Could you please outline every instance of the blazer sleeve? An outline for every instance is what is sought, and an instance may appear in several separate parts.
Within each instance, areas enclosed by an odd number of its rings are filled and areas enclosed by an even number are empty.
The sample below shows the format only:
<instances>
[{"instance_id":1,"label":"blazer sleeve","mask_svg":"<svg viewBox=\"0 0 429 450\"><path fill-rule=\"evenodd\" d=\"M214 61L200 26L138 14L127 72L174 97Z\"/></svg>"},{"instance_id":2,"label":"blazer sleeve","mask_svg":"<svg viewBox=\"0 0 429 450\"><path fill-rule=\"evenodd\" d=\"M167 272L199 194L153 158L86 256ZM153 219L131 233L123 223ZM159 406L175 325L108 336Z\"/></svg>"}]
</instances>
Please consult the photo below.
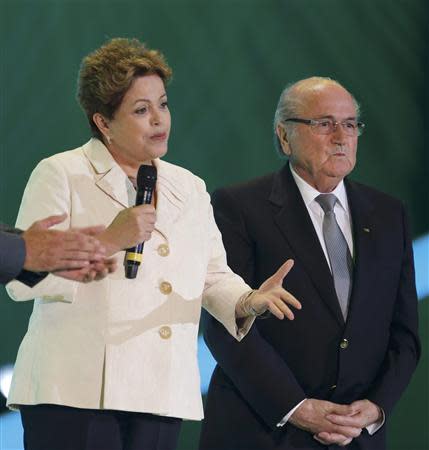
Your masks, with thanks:
<instances>
[{"instance_id":1,"label":"blazer sleeve","mask_svg":"<svg viewBox=\"0 0 429 450\"><path fill-rule=\"evenodd\" d=\"M53 159L49 158L41 161L34 170L31 175L24 192L16 224L17 228L26 229L34 222L51 215L66 213L70 216L70 193L67 174L64 168ZM16 280L9 283L5 288L12 299L17 301L30 300L36 298L72 302L78 283L52 275L48 275L32 287ZM64 229L70 228L70 218L53 228Z\"/></svg>"},{"instance_id":2,"label":"blazer sleeve","mask_svg":"<svg viewBox=\"0 0 429 450\"><path fill-rule=\"evenodd\" d=\"M305 394L286 363L275 350L260 334L254 325L241 343L234 342L224 331L214 319L208 319L204 335L207 344L215 359L234 384L246 401L268 426L274 429L286 414L300 402L306 398ZM226 190L218 190L213 194L212 199L216 220L222 235L231 268L254 287L255 271L255 264L253 246L240 212L240 204Z\"/></svg>"},{"instance_id":3,"label":"blazer sleeve","mask_svg":"<svg viewBox=\"0 0 429 450\"><path fill-rule=\"evenodd\" d=\"M402 206L403 236L403 258L393 317L390 328L390 336L388 349L377 378L367 394L367 398L382 408L388 416L407 386L416 367L421 354L420 341L418 335L418 306L415 279L414 263L411 238L409 232L407 216Z\"/></svg>"},{"instance_id":4,"label":"blazer sleeve","mask_svg":"<svg viewBox=\"0 0 429 450\"><path fill-rule=\"evenodd\" d=\"M221 235L214 220L212 207L210 203L210 198L205 188L205 184L199 178L197 181L197 187L200 194L199 200L197 205L204 215L201 222L207 224L207 247L208 255L207 270L202 299L202 305L208 312L224 325L225 328L235 340L241 340L248 332L254 321L253 316L240 321L240 325L238 326L235 314L236 304L242 295L246 294L251 289L240 276L236 275L229 267L227 263L225 250L222 241Z\"/></svg>"}]
</instances>

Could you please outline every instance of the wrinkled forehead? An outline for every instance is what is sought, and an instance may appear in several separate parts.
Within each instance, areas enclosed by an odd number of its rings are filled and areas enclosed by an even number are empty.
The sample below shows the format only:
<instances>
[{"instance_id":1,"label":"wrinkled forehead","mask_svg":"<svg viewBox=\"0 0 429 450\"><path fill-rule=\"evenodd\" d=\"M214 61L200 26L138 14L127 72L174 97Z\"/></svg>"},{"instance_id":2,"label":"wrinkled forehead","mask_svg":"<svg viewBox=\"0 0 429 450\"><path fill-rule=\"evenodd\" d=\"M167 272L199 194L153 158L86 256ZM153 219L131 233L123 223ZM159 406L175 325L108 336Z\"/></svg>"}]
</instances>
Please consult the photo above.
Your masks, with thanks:
<instances>
[{"instance_id":1,"label":"wrinkled forehead","mask_svg":"<svg viewBox=\"0 0 429 450\"><path fill-rule=\"evenodd\" d=\"M356 118L356 105L354 100L348 91L338 84L331 82L321 83L299 86L296 93L299 100L299 104L300 114L304 115L311 118L326 117L332 117L343 120L349 118Z\"/></svg>"}]
</instances>

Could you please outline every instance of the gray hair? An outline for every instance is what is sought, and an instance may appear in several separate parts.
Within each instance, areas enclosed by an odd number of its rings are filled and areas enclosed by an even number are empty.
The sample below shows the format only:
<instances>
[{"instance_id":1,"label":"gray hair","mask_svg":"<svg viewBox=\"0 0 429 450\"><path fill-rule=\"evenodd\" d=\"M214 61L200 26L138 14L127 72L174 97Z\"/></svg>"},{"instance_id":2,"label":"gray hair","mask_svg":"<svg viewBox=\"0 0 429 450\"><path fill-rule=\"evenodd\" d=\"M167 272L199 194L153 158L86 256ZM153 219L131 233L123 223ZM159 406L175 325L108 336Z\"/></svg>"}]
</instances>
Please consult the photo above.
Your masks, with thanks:
<instances>
[{"instance_id":1,"label":"gray hair","mask_svg":"<svg viewBox=\"0 0 429 450\"><path fill-rule=\"evenodd\" d=\"M274 145L277 152L281 157L285 157L281 144L276 132L278 125L282 124L285 128L289 135L293 137L295 129L295 123L286 122L286 119L294 117L299 117L299 112L302 108L304 104L301 97L297 91L301 85L310 83L314 86L318 84L335 84L345 89L339 82L328 77L312 77L306 79L300 80L296 82L288 84L283 90L280 96L274 116L273 127L273 131ZM360 106L353 95L348 91L351 96L355 104L357 119L360 115Z\"/></svg>"}]
</instances>

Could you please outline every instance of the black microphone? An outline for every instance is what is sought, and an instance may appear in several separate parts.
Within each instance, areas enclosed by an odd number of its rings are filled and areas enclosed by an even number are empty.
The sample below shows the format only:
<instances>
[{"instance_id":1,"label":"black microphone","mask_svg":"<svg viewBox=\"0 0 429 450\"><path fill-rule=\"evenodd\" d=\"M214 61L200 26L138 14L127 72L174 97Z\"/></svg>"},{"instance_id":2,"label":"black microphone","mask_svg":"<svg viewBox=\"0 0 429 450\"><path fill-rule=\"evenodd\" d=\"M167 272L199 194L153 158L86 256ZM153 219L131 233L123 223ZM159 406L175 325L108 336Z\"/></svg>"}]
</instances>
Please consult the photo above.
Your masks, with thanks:
<instances>
[{"instance_id":1,"label":"black microphone","mask_svg":"<svg viewBox=\"0 0 429 450\"><path fill-rule=\"evenodd\" d=\"M139 168L137 176L137 185L136 206L144 204L150 204L152 200L152 196L155 188L157 177L157 171L154 166L142 165ZM126 252L124 262L126 278L131 279L136 278L138 268L142 261L143 257L143 251L144 243L140 243L135 247L127 249Z\"/></svg>"}]
</instances>

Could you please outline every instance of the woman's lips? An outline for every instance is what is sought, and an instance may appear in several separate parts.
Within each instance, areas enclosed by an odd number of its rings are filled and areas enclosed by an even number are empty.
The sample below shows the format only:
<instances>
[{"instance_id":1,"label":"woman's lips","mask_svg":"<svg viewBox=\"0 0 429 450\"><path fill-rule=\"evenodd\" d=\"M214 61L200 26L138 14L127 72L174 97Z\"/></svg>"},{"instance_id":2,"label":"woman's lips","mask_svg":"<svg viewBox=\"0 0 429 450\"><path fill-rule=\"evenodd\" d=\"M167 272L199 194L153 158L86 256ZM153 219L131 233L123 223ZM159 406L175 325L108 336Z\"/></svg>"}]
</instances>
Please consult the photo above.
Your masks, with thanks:
<instances>
[{"instance_id":1,"label":"woman's lips","mask_svg":"<svg viewBox=\"0 0 429 450\"><path fill-rule=\"evenodd\" d=\"M162 141L166 140L167 136L167 133L158 133L153 135L149 138L153 141Z\"/></svg>"}]
</instances>

